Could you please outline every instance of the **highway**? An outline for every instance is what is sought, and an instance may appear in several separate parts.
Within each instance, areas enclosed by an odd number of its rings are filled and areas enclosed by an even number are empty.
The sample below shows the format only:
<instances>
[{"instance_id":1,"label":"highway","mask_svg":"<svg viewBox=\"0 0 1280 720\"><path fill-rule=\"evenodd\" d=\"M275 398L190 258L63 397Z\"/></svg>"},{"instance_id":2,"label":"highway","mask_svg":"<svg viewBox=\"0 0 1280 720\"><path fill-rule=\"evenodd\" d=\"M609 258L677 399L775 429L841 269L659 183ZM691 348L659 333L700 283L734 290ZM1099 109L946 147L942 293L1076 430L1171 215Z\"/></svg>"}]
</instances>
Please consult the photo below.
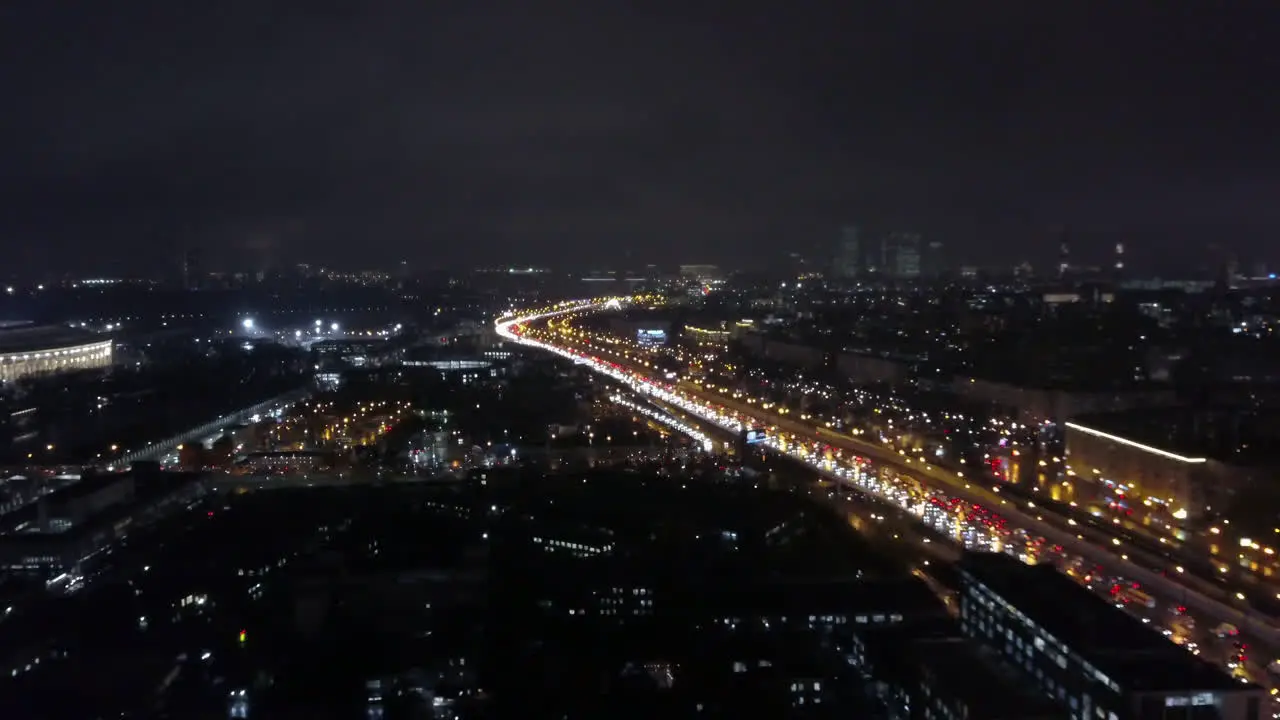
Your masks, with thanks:
<instances>
[{"instance_id":1,"label":"highway","mask_svg":"<svg viewBox=\"0 0 1280 720\"><path fill-rule=\"evenodd\" d=\"M828 427L805 422L778 411L716 393L684 379L674 385L653 377L655 369L605 343L592 343L584 337L575 347L561 346L571 352L588 353L632 374L724 413L765 428L793 442L817 442L843 452L849 452L901 468L916 479L947 490L951 494L996 508L1022 525L1069 547L1080 546L1081 555L1100 563L1117 559L1135 570L1127 575L1170 593L1194 593L1191 602L1201 610L1233 618L1233 624L1249 625L1261 636L1280 644L1280 633L1275 619L1251 608L1243 596L1234 595L1222 586L1191 574L1188 562L1175 558L1171 552L1158 553L1129 540L1123 529L1099 525L1094 518L1081 511L1067 518L1029 497L1018 498L1010 488L988 479L978 480L979 472L944 467L880 444L840 433Z\"/></svg>"},{"instance_id":2,"label":"highway","mask_svg":"<svg viewBox=\"0 0 1280 720\"><path fill-rule=\"evenodd\" d=\"M1264 647L1280 647L1280 630L1270 618L1220 600L1221 589L1206 592L1167 559L1122 546L1119 540L1086 527L1067 528L1061 521L1052 523L1040 509L1000 494L999 486L978 485L959 472L948 470L879 445L811 425L706 391L689 382L674 384L652 377L655 371L616 355L591 347L592 353L560 343L552 344L528 336L529 323L558 314L593 308L586 304L537 316L511 318L498 322L498 333L509 340L555 352L728 431L757 427L771 428L769 448L806 461L843 483L854 482L861 489L913 507L917 516L925 520L930 512L933 526L954 535L962 525L926 508L930 504L962 502L995 511L1017 534L1015 541L1062 547L1061 556L1087 561L1101 575L1137 582L1168 607L1185 607L1201 620L1201 628L1226 623L1239 627L1243 634ZM976 536L962 540L966 547L1000 549L998 538ZM893 472L891 479L866 472L870 461ZM1265 673L1256 665L1250 674L1264 680ZM1270 658L1265 654L1258 658L1264 665Z\"/></svg>"},{"instance_id":3,"label":"highway","mask_svg":"<svg viewBox=\"0 0 1280 720\"><path fill-rule=\"evenodd\" d=\"M804 492L817 504L826 507L836 515L845 519L859 534L908 563L912 574L924 582L953 615L958 612L958 602L954 591L934 576L935 569L958 562L962 552L946 535L920 522L920 518L894 505L861 490L828 482L821 472L815 474L806 463L783 453L763 449L757 458L753 453L741 458L743 467L759 470L759 462L771 456L779 465L770 464L764 469L769 475L780 479L783 486L793 492ZM737 434L693 417L679 407L650 395L645 403L658 409L656 413L640 404L614 396L614 400L656 419L663 424L702 443L705 448L719 446L731 448L738 444Z\"/></svg>"}]
</instances>

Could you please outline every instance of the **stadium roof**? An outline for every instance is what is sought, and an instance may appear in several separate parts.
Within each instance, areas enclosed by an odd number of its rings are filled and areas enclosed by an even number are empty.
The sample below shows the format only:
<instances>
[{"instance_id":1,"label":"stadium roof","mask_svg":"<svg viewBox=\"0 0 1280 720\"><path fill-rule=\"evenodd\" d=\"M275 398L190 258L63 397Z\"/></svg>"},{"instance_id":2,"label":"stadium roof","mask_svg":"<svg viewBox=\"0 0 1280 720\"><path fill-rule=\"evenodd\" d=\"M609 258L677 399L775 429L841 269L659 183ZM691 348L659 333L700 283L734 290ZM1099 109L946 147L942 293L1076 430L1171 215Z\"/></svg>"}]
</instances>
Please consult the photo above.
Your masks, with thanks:
<instances>
[{"instance_id":1,"label":"stadium roof","mask_svg":"<svg viewBox=\"0 0 1280 720\"><path fill-rule=\"evenodd\" d=\"M105 341L109 338L88 331L62 326L39 326L30 325L18 327L0 327L0 354L23 352L33 352L79 346L101 341Z\"/></svg>"}]
</instances>

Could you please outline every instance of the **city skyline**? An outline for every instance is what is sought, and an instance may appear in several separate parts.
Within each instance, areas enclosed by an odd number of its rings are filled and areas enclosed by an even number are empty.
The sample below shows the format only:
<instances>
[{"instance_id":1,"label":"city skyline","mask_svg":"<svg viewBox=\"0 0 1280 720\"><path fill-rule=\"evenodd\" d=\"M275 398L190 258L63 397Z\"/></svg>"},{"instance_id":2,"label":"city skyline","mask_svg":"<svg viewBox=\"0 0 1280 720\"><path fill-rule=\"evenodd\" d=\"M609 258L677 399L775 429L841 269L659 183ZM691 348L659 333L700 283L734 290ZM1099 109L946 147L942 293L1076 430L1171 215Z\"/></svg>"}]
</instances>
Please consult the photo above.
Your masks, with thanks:
<instances>
[{"instance_id":1,"label":"city skyline","mask_svg":"<svg viewBox=\"0 0 1280 720\"><path fill-rule=\"evenodd\" d=\"M422 685L406 694L432 717L503 717L535 696L558 718L589 697L587 717L627 715L642 699L669 709L642 716L742 716L724 702L783 718L819 704L841 716L896 718L946 697L947 717L994 717L993 703L1017 717L1159 717L1178 707L1249 720L1280 707L1280 568L1275 487L1280 300L1277 281L1123 281L1113 266L1087 271L1068 228L1051 234L1065 269L1036 283L1014 274L927 282L945 246L908 229L873 235L865 253L848 226L837 248L855 277L803 283L689 263L672 272L609 274L489 270L407 282L410 268L367 273L299 268L297 275L228 282L203 274L203 253L187 252L167 283L63 283L5 288L0 339L0 566L11 595L0 662L7 715L126 714L146 708L178 716L316 714L310 707L390 708L397 676ZM531 665L573 668L549 684ZM968 680L982 668L997 674L980 688ZM635 685L640 666L661 682Z\"/></svg>"},{"instance_id":2,"label":"city skyline","mask_svg":"<svg viewBox=\"0 0 1280 720\"><path fill-rule=\"evenodd\" d=\"M1280 214L1269 197L1280 182L1280 100L1266 90L1279 69L1280 6L1256 1L1223 4L969 2L463 3L228 0L207 5L12 3L0 10L0 155L0 469L0 717L740 718L1280 719L1280 329Z\"/></svg>"}]
</instances>

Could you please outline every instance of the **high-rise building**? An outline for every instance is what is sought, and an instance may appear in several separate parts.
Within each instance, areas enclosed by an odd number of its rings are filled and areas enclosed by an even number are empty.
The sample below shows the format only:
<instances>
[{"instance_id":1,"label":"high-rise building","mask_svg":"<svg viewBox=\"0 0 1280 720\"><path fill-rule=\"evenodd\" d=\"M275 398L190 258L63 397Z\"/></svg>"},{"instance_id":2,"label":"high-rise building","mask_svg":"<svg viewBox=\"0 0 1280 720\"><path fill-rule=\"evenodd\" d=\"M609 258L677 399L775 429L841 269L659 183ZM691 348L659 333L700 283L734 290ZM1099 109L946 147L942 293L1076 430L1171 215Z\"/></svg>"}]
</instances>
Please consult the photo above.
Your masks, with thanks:
<instances>
[{"instance_id":1,"label":"high-rise building","mask_svg":"<svg viewBox=\"0 0 1280 720\"><path fill-rule=\"evenodd\" d=\"M917 279L921 273L921 239L918 234L906 232L894 232L882 238L880 250L882 272L897 279Z\"/></svg>"},{"instance_id":2,"label":"high-rise building","mask_svg":"<svg viewBox=\"0 0 1280 720\"><path fill-rule=\"evenodd\" d=\"M198 290L202 288L205 275L202 254L198 248L188 248L184 254L182 260L182 283L185 290Z\"/></svg>"},{"instance_id":3,"label":"high-rise building","mask_svg":"<svg viewBox=\"0 0 1280 720\"><path fill-rule=\"evenodd\" d=\"M943 244L939 241L930 241L926 245L921 257L921 274L926 277L935 278L942 276L944 274L946 267Z\"/></svg>"},{"instance_id":4,"label":"high-rise building","mask_svg":"<svg viewBox=\"0 0 1280 720\"><path fill-rule=\"evenodd\" d=\"M803 254L796 252L789 252L786 257L784 275L789 279L799 279L807 277L812 269L808 261Z\"/></svg>"},{"instance_id":5,"label":"high-rise building","mask_svg":"<svg viewBox=\"0 0 1280 720\"><path fill-rule=\"evenodd\" d=\"M692 264L688 265L679 265L679 272L681 277L687 280L692 280L700 282L718 282L723 280L723 274L718 266L707 264Z\"/></svg>"},{"instance_id":6,"label":"high-rise building","mask_svg":"<svg viewBox=\"0 0 1280 720\"><path fill-rule=\"evenodd\" d=\"M895 262L895 276L900 279L911 279L918 278L921 273L921 257L919 236L906 236L897 247Z\"/></svg>"},{"instance_id":7,"label":"high-rise building","mask_svg":"<svg viewBox=\"0 0 1280 720\"><path fill-rule=\"evenodd\" d=\"M1057 271L1059 278L1064 277L1070 272L1070 251L1066 227L1058 226L1052 229L1051 233L1058 247L1058 254Z\"/></svg>"},{"instance_id":8,"label":"high-rise building","mask_svg":"<svg viewBox=\"0 0 1280 720\"><path fill-rule=\"evenodd\" d=\"M836 278L848 279L856 277L861 269L861 251L858 228L854 226L845 226L841 231L839 244L834 263L834 274Z\"/></svg>"},{"instance_id":9,"label":"high-rise building","mask_svg":"<svg viewBox=\"0 0 1280 720\"><path fill-rule=\"evenodd\" d=\"M1003 553L966 553L960 564L959 614L962 633L1025 671L1029 684L1068 707L1072 718L1180 718L1211 717L1226 720L1260 719L1268 697L1266 689L1239 680L1168 640L1136 618L1048 565L1032 566ZM1128 592L1127 585L1113 585L1112 593Z\"/></svg>"}]
</instances>

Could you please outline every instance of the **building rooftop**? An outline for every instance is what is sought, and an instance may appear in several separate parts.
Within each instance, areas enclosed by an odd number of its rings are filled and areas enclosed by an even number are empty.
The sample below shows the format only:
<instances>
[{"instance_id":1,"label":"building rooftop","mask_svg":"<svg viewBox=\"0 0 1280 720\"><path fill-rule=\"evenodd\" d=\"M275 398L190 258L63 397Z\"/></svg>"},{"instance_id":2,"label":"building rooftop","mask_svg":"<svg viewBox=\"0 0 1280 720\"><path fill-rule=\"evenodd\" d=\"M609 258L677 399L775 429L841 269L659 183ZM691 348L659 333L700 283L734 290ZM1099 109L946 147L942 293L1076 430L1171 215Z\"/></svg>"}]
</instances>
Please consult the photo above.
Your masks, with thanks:
<instances>
[{"instance_id":1,"label":"building rooftop","mask_svg":"<svg viewBox=\"0 0 1280 720\"><path fill-rule=\"evenodd\" d=\"M849 616L858 615L897 615L896 621L916 621L945 615L945 608L927 586L914 578L908 577L903 579L857 580L769 581L749 584L727 583L702 589L704 602L724 613L783 615L799 616L817 612Z\"/></svg>"},{"instance_id":2,"label":"building rooftop","mask_svg":"<svg viewBox=\"0 0 1280 720\"><path fill-rule=\"evenodd\" d=\"M878 680L901 684L924 683L937 695L960 700L968 707L970 716L999 720L1003 718L1065 718L1066 714L1056 703L1033 690L1027 679L989 648L964 638L954 620L948 618L930 622L888 626L861 626L856 629L857 639L864 646L868 672Z\"/></svg>"},{"instance_id":3,"label":"building rooftop","mask_svg":"<svg viewBox=\"0 0 1280 720\"><path fill-rule=\"evenodd\" d=\"M319 340L310 344L311 349L319 351L334 349L363 348L373 345L383 345L388 344L390 338L381 336L370 336L368 337L334 338Z\"/></svg>"},{"instance_id":4,"label":"building rooftop","mask_svg":"<svg viewBox=\"0 0 1280 720\"><path fill-rule=\"evenodd\" d=\"M908 650L914 662L928 678L926 682L937 692L961 700L968 708L969 716L991 720L1045 718L1066 718L1068 713L1049 698L1032 690L1029 682L989 649L959 637L926 639L911 643Z\"/></svg>"},{"instance_id":5,"label":"building rooftop","mask_svg":"<svg viewBox=\"0 0 1280 720\"><path fill-rule=\"evenodd\" d=\"M0 354L23 352L30 352L78 346L98 342L106 342L108 338L88 331L62 326L44 326L27 325L23 326L0 328Z\"/></svg>"},{"instance_id":6,"label":"building rooftop","mask_svg":"<svg viewBox=\"0 0 1280 720\"><path fill-rule=\"evenodd\" d=\"M1075 418L1067 426L1075 430L1176 459L1200 462L1210 459L1237 465L1263 465L1280 463L1280 454L1276 450L1276 440L1280 440L1280 412L1237 408L1211 408L1165 407L1086 415Z\"/></svg>"},{"instance_id":7,"label":"building rooftop","mask_svg":"<svg viewBox=\"0 0 1280 720\"><path fill-rule=\"evenodd\" d=\"M103 473L91 472L83 475L81 480L67 485L43 497L42 501L51 505L60 505L70 503L121 483L132 483L135 479L134 475L127 473Z\"/></svg>"},{"instance_id":8,"label":"building rooftop","mask_svg":"<svg viewBox=\"0 0 1280 720\"><path fill-rule=\"evenodd\" d=\"M1033 622L1064 643L1088 663L1129 691L1187 691L1240 690L1243 686L1220 670L1169 641L1139 621L1047 565L1029 566L1010 556L993 553L968 553L962 561L961 572L1003 598Z\"/></svg>"}]
</instances>

